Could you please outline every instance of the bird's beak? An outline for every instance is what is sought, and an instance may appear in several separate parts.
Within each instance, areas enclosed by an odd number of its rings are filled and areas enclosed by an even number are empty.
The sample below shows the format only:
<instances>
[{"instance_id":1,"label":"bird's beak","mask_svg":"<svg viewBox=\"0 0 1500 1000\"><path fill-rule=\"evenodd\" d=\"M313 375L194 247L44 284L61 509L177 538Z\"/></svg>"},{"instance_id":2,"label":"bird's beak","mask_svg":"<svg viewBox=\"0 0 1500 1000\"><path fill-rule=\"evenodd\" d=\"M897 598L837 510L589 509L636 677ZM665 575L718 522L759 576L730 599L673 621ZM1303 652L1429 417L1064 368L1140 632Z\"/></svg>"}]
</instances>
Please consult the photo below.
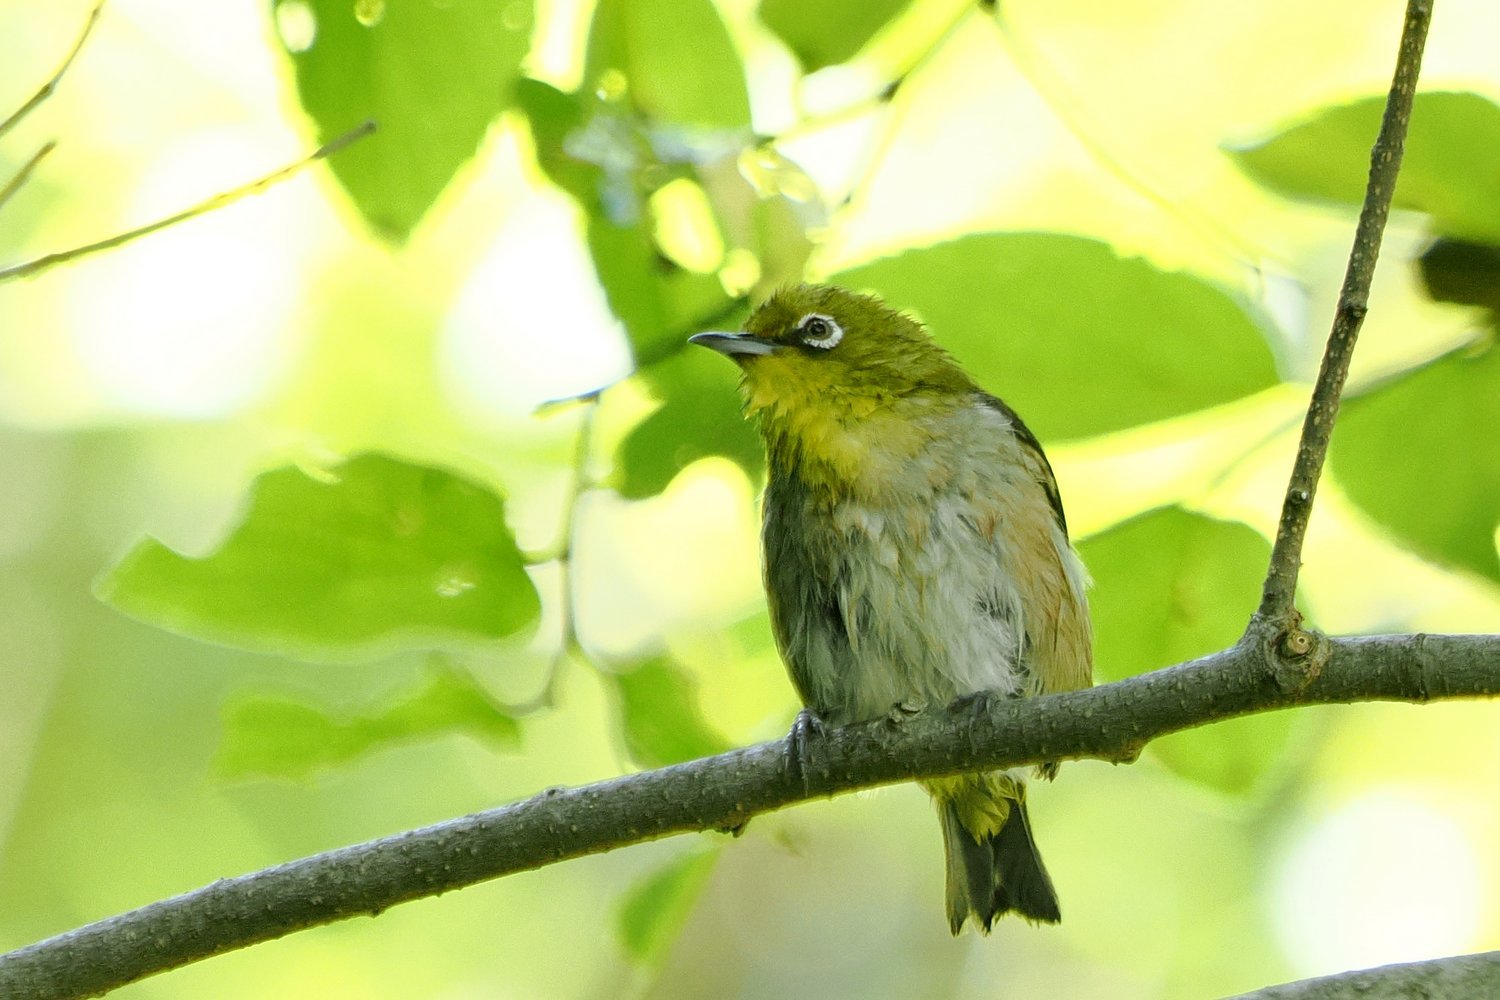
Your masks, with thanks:
<instances>
[{"instance_id":1,"label":"bird's beak","mask_svg":"<svg viewBox=\"0 0 1500 1000\"><path fill-rule=\"evenodd\" d=\"M714 332L705 332L688 337L688 343L706 347L731 358L746 356L768 355L774 352L777 346L773 343L746 333Z\"/></svg>"}]
</instances>

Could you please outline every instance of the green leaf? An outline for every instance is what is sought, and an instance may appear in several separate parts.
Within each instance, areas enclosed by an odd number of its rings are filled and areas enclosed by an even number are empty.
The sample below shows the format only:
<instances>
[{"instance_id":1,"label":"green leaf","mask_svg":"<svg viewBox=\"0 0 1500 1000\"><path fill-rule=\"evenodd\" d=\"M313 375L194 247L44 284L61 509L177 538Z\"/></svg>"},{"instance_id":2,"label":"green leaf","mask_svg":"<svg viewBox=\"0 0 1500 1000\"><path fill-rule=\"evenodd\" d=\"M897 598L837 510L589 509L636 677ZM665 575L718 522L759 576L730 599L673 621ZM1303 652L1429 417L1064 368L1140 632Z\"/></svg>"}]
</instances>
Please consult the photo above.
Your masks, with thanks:
<instances>
[{"instance_id":1,"label":"green leaf","mask_svg":"<svg viewBox=\"0 0 1500 1000\"><path fill-rule=\"evenodd\" d=\"M402 240L410 233L466 160L473 156L489 125L506 105L522 59L529 48L533 0L452 0L440 3L409 3L396 0L280 0L278 18L289 11L309 12L316 25L310 46L290 50L301 104L316 124L321 140L331 139L367 119L377 122L378 133L331 158L331 168L367 222L387 239Z\"/></svg>"},{"instance_id":2,"label":"green leaf","mask_svg":"<svg viewBox=\"0 0 1500 1000\"><path fill-rule=\"evenodd\" d=\"M807 72L847 61L860 51L880 29L909 6L911 0L822 0L812 3L801 0L762 0L759 9L760 19L782 39L798 58Z\"/></svg>"},{"instance_id":3,"label":"green leaf","mask_svg":"<svg viewBox=\"0 0 1500 1000\"><path fill-rule=\"evenodd\" d=\"M718 11L710 0L599 0L590 30L585 72L586 88L628 101L636 110L655 121L676 126L736 130L747 128L750 121L749 97L742 64Z\"/></svg>"},{"instance_id":4,"label":"green leaf","mask_svg":"<svg viewBox=\"0 0 1500 1000\"><path fill-rule=\"evenodd\" d=\"M1142 260L1119 258L1103 243L1071 236L1039 233L975 235L868 264L836 275L836 283L878 292L890 305L918 313L934 334L988 390L1004 398L1042 439L1083 437L1172 417L1241 398L1278 382L1274 362L1260 328L1234 299L1215 287L1185 274L1160 271Z\"/></svg>"},{"instance_id":5,"label":"green leaf","mask_svg":"<svg viewBox=\"0 0 1500 1000\"><path fill-rule=\"evenodd\" d=\"M520 744L520 728L515 719L501 711L470 675L450 670L435 671L425 687L367 714L345 716L285 696L250 696L225 706L224 735L215 768L227 778L262 776L302 779L319 770L331 768L390 745L458 733L468 734L498 749L511 750Z\"/></svg>"},{"instance_id":6,"label":"green leaf","mask_svg":"<svg viewBox=\"0 0 1500 1000\"><path fill-rule=\"evenodd\" d=\"M648 368L645 374L655 392L666 403L634 428L622 441L615 460L619 475L614 485L621 495L631 499L646 498L661 493L678 473L698 459L715 455L726 457L740 465L752 480L759 479L764 467L764 452L755 429L744 419L734 379L724 359L704 349L684 352Z\"/></svg>"},{"instance_id":7,"label":"green leaf","mask_svg":"<svg viewBox=\"0 0 1500 1000\"><path fill-rule=\"evenodd\" d=\"M1500 242L1500 106L1472 92L1433 92L1416 95L1393 205L1431 215L1434 228L1445 235ZM1228 151L1255 180L1291 197L1353 205L1363 202L1372 149L1386 99L1381 95L1324 110L1262 143Z\"/></svg>"},{"instance_id":8,"label":"green leaf","mask_svg":"<svg viewBox=\"0 0 1500 1000\"><path fill-rule=\"evenodd\" d=\"M1331 458L1333 471L1352 500L1416 552L1441 563L1466 569L1500 582L1500 560L1496 553L1495 531L1500 519L1500 351L1491 344L1478 353L1461 352L1448 355L1374 391L1345 401L1333 439Z\"/></svg>"},{"instance_id":9,"label":"green leaf","mask_svg":"<svg viewBox=\"0 0 1500 1000\"><path fill-rule=\"evenodd\" d=\"M751 137L748 93L742 64L715 6L708 0L600 0L591 25L583 85L571 96L536 81L523 81L517 93L534 135L539 165L588 213L587 240L599 279L612 310L625 326L637 363L644 366L677 352L700 321L724 313L732 304L717 274L688 271L674 263L656 241L657 228L650 201L653 194L675 179L703 180L699 173L731 164Z\"/></svg>"},{"instance_id":10,"label":"green leaf","mask_svg":"<svg viewBox=\"0 0 1500 1000\"><path fill-rule=\"evenodd\" d=\"M382 454L363 454L317 476L292 466L269 471L254 480L245 517L216 551L203 558L187 558L148 538L137 545L97 585L98 596L126 614L165 629L209 641L306 659L345 660L409 649L432 649L490 641L516 633L536 620L540 602L506 522L503 500L487 489L442 470L410 464Z\"/></svg>"},{"instance_id":11,"label":"green leaf","mask_svg":"<svg viewBox=\"0 0 1500 1000\"><path fill-rule=\"evenodd\" d=\"M719 857L719 852L715 850L688 854L674 860L633 887L623 901L617 919L617 934L626 953L636 963L647 965L658 963L684 925Z\"/></svg>"},{"instance_id":12,"label":"green leaf","mask_svg":"<svg viewBox=\"0 0 1500 1000\"><path fill-rule=\"evenodd\" d=\"M698 704L696 683L675 663L663 656L647 661L629 672L610 676L618 696L626 748L632 759L642 767L660 767L730 750L730 743L707 723Z\"/></svg>"},{"instance_id":13,"label":"green leaf","mask_svg":"<svg viewBox=\"0 0 1500 1000\"><path fill-rule=\"evenodd\" d=\"M717 276L686 271L666 258L655 243L655 223L648 204L651 184L659 185L684 174L687 166L660 164L627 105L602 101L588 90L569 95L538 81L523 80L518 87L518 100L530 123L539 163L551 180L570 194L588 214L587 241L598 277L612 311L625 327L638 364L644 365L679 351L698 319L723 312L730 302Z\"/></svg>"},{"instance_id":14,"label":"green leaf","mask_svg":"<svg viewBox=\"0 0 1500 1000\"><path fill-rule=\"evenodd\" d=\"M1153 510L1082 542L1080 551L1095 580L1090 600L1096 635L1095 660L1099 681L1112 681L1200 656L1234 644L1255 606L1270 551L1268 543L1249 527L1169 507ZM1293 721L1287 713L1269 713L1176 734L1151 743L1148 751L1178 774L1226 793L1245 794L1283 757Z\"/></svg>"}]
</instances>

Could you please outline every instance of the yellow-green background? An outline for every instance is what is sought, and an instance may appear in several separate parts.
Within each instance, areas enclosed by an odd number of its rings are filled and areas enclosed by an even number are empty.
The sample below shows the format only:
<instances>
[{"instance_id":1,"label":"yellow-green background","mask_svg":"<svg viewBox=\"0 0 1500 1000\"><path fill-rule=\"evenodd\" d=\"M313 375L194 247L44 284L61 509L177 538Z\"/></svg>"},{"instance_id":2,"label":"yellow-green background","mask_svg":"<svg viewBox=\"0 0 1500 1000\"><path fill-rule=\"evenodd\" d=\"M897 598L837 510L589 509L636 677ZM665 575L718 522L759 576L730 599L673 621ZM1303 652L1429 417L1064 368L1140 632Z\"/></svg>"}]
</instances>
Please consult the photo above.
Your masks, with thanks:
<instances>
[{"instance_id":1,"label":"yellow-green background","mask_svg":"<svg viewBox=\"0 0 1500 1000\"><path fill-rule=\"evenodd\" d=\"M536 404L624 376L630 360L594 282L575 207L535 167L523 121L509 111L399 250L370 235L325 168L135 245L0 288L0 948L9 948L233 874L628 769L610 690L584 665L566 672L559 710L526 718L518 752L455 735L399 743L300 780L226 779L215 769L223 706L251 693L295 694L358 715L419 688L425 671L418 655L323 666L209 646L131 621L91 597L91 581L144 533L199 554L229 530L253 474L288 462L317 468L355 450L382 449L503 486L522 547L551 546L569 474L577 410L532 416ZM227 955L121 991L120 997L1098 996L1199 997L1390 960L1500 947L1499 725L1492 705L1310 709L1290 720L1284 760L1236 795L1180 778L1154 757L1128 768L1076 763L1034 797L1034 821L1068 918L1055 930L1004 922L991 939L949 938L941 916L938 829L923 795L906 787L816 803L753 822L742 839L683 838L556 866ZM891 139L855 204L822 236L813 271L828 274L905 247L990 229L1067 231L1219 282L1276 319L1288 336L1283 372L1311 372L1348 245L1349 215L1285 202L1248 182L1221 152L1320 107L1384 91L1402 10L1399 3L1005 3L1008 34L973 16L902 91L893 114L866 115L784 147L837 201L883 128ZM114 0L58 93L0 148L11 170L43 139L60 140L36 181L0 214L0 264L139 225L293 159L314 144L266 3ZM575 550L580 638L602 660L627 662L667 647L696 680L703 715L735 743L780 736L794 706L761 614L752 480L726 460L694 464L659 497L631 503L601 490L583 498ZM1292 386L1163 425L1050 447L1076 535L1085 538L1166 501L1271 531L1304 390ZM1306 601L1328 631L1500 631L1500 589L1402 550L1345 499L1336 482L1325 486L1304 556ZM1476 317L1418 296L1406 258L1421 244L1420 222L1397 218L1354 372L1366 380L1470 337ZM1500 9L1489 0L1442 0L1429 45L1424 84L1500 97ZM16 106L51 72L83 21L87 4L0 3L0 107ZM617 935L628 897L673 858L723 846L678 931L634 962ZM719 5L747 65L757 130L774 134L796 120L794 63L741 0ZM866 93L957 9L931 0L848 68L826 71L803 87L804 111L837 107ZM545 611L534 637L489 650L467 663L497 697L524 700L541 682L556 637L556 574L537 570ZM538 7L528 71L565 89L577 84L590 5L558 2ZM630 382L605 396L595 455L602 476L615 445L655 404Z\"/></svg>"}]
</instances>

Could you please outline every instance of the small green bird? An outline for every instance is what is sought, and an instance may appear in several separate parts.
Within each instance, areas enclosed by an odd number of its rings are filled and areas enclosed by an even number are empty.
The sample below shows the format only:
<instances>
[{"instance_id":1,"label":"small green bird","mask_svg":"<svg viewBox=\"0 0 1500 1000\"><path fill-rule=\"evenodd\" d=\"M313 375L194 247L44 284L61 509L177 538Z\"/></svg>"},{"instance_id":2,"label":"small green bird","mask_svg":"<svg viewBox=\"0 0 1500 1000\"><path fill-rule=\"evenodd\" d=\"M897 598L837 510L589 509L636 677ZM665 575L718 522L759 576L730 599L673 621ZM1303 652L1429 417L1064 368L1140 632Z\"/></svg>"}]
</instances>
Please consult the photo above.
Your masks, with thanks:
<instances>
[{"instance_id":1,"label":"small green bird","mask_svg":"<svg viewBox=\"0 0 1500 1000\"><path fill-rule=\"evenodd\" d=\"M981 389L915 321L872 298L832 286L804 285L779 290L754 312L742 333L701 333L689 339L738 362L747 414L758 420L768 457L763 528L766 590L777 644L808 713L834 726L951 702L983 691L1014 698L1081 688L1091 684L1091 632L1086 599L1087 573L1070 544L1055 478L1040 445L1013 410ZM947 913L954 934L972 917L982 932L1009 910L1033 921L1059 921L1059 903L1030 831L1022 775L999 771L924 782L939 810L946 850ZM1057 771L1052 762L1037 769L1047 779Z\"/></svg>"}]
</instances>

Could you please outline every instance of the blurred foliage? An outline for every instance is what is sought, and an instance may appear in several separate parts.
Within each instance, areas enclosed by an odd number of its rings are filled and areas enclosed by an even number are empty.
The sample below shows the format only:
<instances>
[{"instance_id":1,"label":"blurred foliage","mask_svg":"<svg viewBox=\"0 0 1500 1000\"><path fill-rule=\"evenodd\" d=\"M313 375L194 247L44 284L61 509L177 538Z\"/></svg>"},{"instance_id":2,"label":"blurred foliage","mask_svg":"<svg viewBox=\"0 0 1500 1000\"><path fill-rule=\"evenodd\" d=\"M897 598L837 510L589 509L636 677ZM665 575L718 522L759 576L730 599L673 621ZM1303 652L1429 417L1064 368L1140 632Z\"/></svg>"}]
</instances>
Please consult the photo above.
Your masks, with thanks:
<instances>
[{"instance_id":1,"label":"blurred foliage","mask_svg":"<svg viewBox=\"0 0 1500 1000\"><path fill-rule=\"evenodd\" d=\"M636 500L663 492L675 476L693 462L716 454L738 463L752 478L759 478L764 469L764 453L755 429L739 417L740 401L734 383L724 378L723 362L704 350L680 353L645 369L642 374L653 392L664 405L636 426L622 442L616 458L620 476L616 486L621 495Z\"/></svg>"},{"instance_id":2,"label":"blurred foliage","mask_svg":"<svg viewBox=\"0 0 1500 1000\"><path fill-rule=\"evenodd\" d=\"M729 750L732 745L705 721L698 703L696 685L681 668L665 658L657 658L611 677L619 702L622 734L627 751L635 762L645 768L665 766Z\"/></svg>"},{"instance_id":3,"label":"blurred foliage","mask_svg":"<svg viewBox=\"0 0 1500 1000\"><path fill-rule=\"evenodd\" d=\"M531 1L452 0L444 3L406 3L375 0L280 0L283 44L288 44L302 107L316 125L320 140L329 141L368 119L377 123L377 134L333 160L332 169L366 221L384 237L405 240L465 162L470 161L494 118L505 108L519 66L528 49L532 17Z\"/></svg>"},{"instance_id":4,"label":"blurred foliage","mask_svg":"<svg viewBox=\"0 0 1500 1000\"><path fill-rule=\"evenodd\" d=\"M680 932L718 858L718 852L688 853L671 862L636 886L623 900L619 911L617 932L624 950L634 961L649 965L657 964Z\"/></svg>"},{"instance_id":5,"label":"blurred foliage","mask_svg":"<svg viewBox=\"0 0 1500 1000\"><path fill-rule=\"evenodd\" d=\"M794 52L808 73L846 61L856 55L882 27L909 6L911 0L835 0L814 4L803 3L798 0L762 0L758 9L759 16Z\"/></svg>"},{"instance_id":6,"label":"blurred foliage","mask_svg":"<svg viewBox=\"0 0 1500 1000\"><path fill-rule=\"evenodd\" d=\"M1091 604L1096 636L1096 676L1099 681L1113 681L1226 648L1236 642L1250 618L1270 554L1268 542L1245 524L1221 521L1171 506L1145 513L1085 541L1079 550L1095 580ZM1175 734L1152 742L1146 751L1177 773L1227 794L1248 794L1282 759L1295 717L1286 712L1252 716Z\"/></svg>"},{"instance_id":7,"label":"blurred foliage","mask_svg":"<svg viewBox=\"0 0 1500 1000\"><path fill-rule=\"evenodd\" d=\"M424 687L375 710L354 716L326 711L289 696L253 695L236 699L224 711L224 739L215 763L221 775L234 779L260 776L305 779L319 770L346 764L365 753L416 739L431 739L454 731L482 738L498 750L515 750L521 742L517 721L494 702L469 673L448 669L435 670Z\"/></svg>"},{"instance_id":8,"label":"blurred foliage","mask_svg":"<svg viewBox=\"0 0 1500 1000\"><path fill-rule=\"evenodd\" d=\"M1500 580L1494 530L1500 520L1500 415L1500 368L1493 351L1500 230L1500 105L1474 93L1436 92L1418 94L1393 205L1424 214L1439 239L1418 261L1427 291L1436 300L1483 307L1491 333L1479 344L1393 378L1347 405L1332 452L1332 467L1352 497L1365 511L1423 555ZM1379 125L1384 98L1372 97L1323 111L1259 144L1236 151L1238 162L1258 180L1290 196L1357 206L1363 197L1371 139Z\"/></svg>"},{"instance_id":9,"label":"blurred foliage","mask_svg":"<svg viewBox=\"0 0 1500 1000\"><path fill-rule=\"evenodd\" d=\"M1447 236L1500 241L1500 106L1475 93L1427 92L1416 96L1393 206L1428 214L1435 230ZM1384 105L1383 94L1321 111L1308 121L1284 130L1263 143L1232 151L1236 159L1257 180L1288 196L1356 206L1362 201L1369 166L1370 148L1378 129Z\"/></svg>"},{"instance_id":10,"label":"blurred foliage","mask_svg":"<svg viewBox=\"0 0 1500 1000\"><path fill-rule=\"evenodd\" d=\"M1262 331L1231 297L1190 275L1164 273L1145 261L1122 259L1100 242L1056 234L978 234L844 271L833 278L839 284L878 291L890 304L915 312L983 385L1004 386L1004 397L1043 439L1089 436L1158 420L1238 399L1276 383L1276 372Z\"/></svg>"},{"instance_id":11,"label":"blurred foliage","mask_svg":"<svg viewBox=\"0 0 1500 1000\"><path fill-rule=\"evenodd\" d=\"M152 540L142 541L99 581L98 595L121 611L185 635L315 660L388 655L395 650L439 648L454 638L468 644L511 635L535 621L540 603L506 523L503 501L488 490L444 471L410 464L385 455L365 454L320 472L288 467L264 473L252 484L246 517L210 556L187 558Z\"/></svg>"},{"instance_id":12,"label":"blurred foliage","mask_svg":"<svg viewBox=\"0 0 1500 1000\"><path fill-rule=\"evenodd\" d=\"M1332 468L1351 497L1371 515L1424 555L1500 580L1494 533L1500 524L1500 351L1488 342L1473 350L1459 351L1401 377L1369 395L1351 400L1345 408L1331 455Z\"/></svg>"},{"instance_id":13,"label":"blurred foliage","mask_svg":"<svg viewBox=\"0 0 1500 1000\"><path fill-rule=\"evenodd\" d=\"M764 459L723 360L683 347L691 332L734 328L775 285L824 278L873 291L920 317L981 382L1016 408L1049 448L1093 578L1099 681L1127 677L1231 644L1254 607L1304 387L1286 384L1322 331L1301 329L1328 245L1347 245L1348 221L1279 201L1357 204L1382 99L1336 104L1296 81L1316 64L1341 96L1374 74L1348 24L1381 21L1357 3L1331 10L1339 28L1286 38L1285 21L1324 16L1285 0L1251 20L1209 9L1007 6L1008 25L1067 62L1054 80L1008 58L983 6L933 0L828 1L601 0L591 4L282 0L197 14L121 13L135 31L100 35L60 88L57 132L83 151L86 173L40 171L5 207L0 253L23 257L36 234L71 235L183 180L175 142L236 120L286 135L305 117L324 141L369 118L380 130L329 163L364 224L347 229L326 208L328 190L297 184L88 264L0 289L0 679L0 932L7 947L213 879L634 766L657 767L782 734L795 697L773 660L748 539ZM1478 887L1500 899L1500 875L1418 836L1393 854L1428 858L1421 885L1388 886L1369 873L1285 889L1289 861L1328 811L1406 767L1429 812L1487 843L1500 815L1470 781L1500 765L1492 718L1444 707L1405 716L1350 710L1324 729L1284 712L1193 730L1151 744L1152 768L1069 765L1056 787L1037 789L1032 813L1070 917L1056 933L1005 923L990 942L950 941L941 923L937 829L915 790L849 798L757 819L739 841L621 851L209 962L122 992L121 996L695 995L845 995L1203 997L1355 963L1500 943L1494 912L1400 894ZM1420 95L1396 203L1424 216L1432 242L1416 262L1428 297L1385 285L1354 376L1311 542L1304 584L1329 630L1494 627L1500 582L1500 355L1493 349L1500 222L1500 107L1474 92ZM595 423L508 415L483 375L573 368L588 351L624 344L634 371L603 391ZM283 304L264 340L190 364L221 330L212 280L250 288L230 309ZM475 335L454 317L492 243L520 273L490 301L509 310ZM1289 282L1181 232L1196 212L1289 269ZM208 376L231 401L188 419L152 395ZM21 94L36 88L33 34L0 42L0 72ZM1263 121L1294 109L1300 123L1222 156L1227 121ZM558 306L598 298L617 328L578 331ZM1296 914L1344 897L1306 959ZM1166 177L1156 200L1117 190L1119 177ZM1193 170L1170 153L1193 141L1219 172ZM6 142L0 185L26 159ZM274 56L281 92L254 90ZM933 154L950 134L964 135L962 157ZM592 276L558 279L573 250ZM88 57L133 43L136 62ZM1389 536L1338 507L1347 496Z\"/></svg>"}]
</instances>

